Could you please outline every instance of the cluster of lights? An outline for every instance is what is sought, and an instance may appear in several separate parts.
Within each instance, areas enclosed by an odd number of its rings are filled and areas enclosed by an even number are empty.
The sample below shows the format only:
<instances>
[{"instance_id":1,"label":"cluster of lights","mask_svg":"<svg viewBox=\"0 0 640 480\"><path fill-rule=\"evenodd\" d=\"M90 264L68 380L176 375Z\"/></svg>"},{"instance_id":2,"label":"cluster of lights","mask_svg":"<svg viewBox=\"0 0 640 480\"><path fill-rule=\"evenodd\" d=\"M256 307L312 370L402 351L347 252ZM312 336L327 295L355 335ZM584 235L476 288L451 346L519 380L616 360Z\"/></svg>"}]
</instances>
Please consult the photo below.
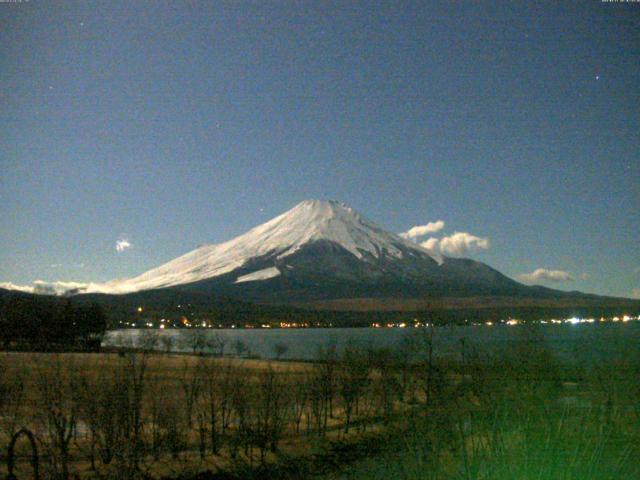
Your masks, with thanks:
<instances>
[{"instance_id":1,"label":"cluster of lights","mask_svg":"<svg viewBox=\"0 0 640 480\"><path fill-rule=\"evenodd\" d=\"M410 323L405 322L385 323L387 324L375 322L370 324L370 328L412 328L428 327L431 325L428 323L423 323L418 321L414 319L414 321Z\"/></svg>"},{"instance_id":2,"label":"cluster of lights","mask_svg":"<svg viewBox=\"0 0 640 480\"><path fill-rule=\"evenodd\" d=\"M634 316L625 315L620 317L616 316L609 318L601 317L601 319L572 317L563 319L556 319L533 321L526 322L522 320L513 318L503 319L497 322L487 321L483 323L474 322L470 325L479 326L493 326L497 324L503 324L509 326L514 326L526 323L553 324L569 324L573 325L586 323L590 324L598 322L621 322L640 321L640 315ZM424 327L429 327L430 323L423 323L415 320L410 324L405 322L387 323L383 323L375 322L370 324L370 328L400 328L413 327L417 328Z\"/></svg>"},{"instance_id":3,"label":"cluster of lights","mask_svg":"<svg viewBox=\"0 0 640 480\"><path fill-rule=\"evenodd\" d=\"M280 328L309 328L310 324L307 322L300 322L302 323L294 322L280 322L279 324Z\"/></svg>"},{"instance_id":4,"label":"cluster of lights","mask_svg":"<svg viewBox=\"0 0 640 480\"><path fill-rule=\"evenodd\" d=\"M621 322L640 321L640 315L636 316L625 315L620 316L592 318L571 317L562 319L555 319L534 321L525 323L554 324L569 324L573 325L586 323L591 324L598 322ZM411 322L404 321L383 323L375 322L370 324L370 328L404 328L411 327L416 328L425 327L429 327L430 323L423 323L414 318ZM222 324L215 325L211 322L206 320L198 320L190 321L186 316L182 316L178 322L180 326L188 328L196 327L205 328L223 328ZM482 323L474 322L470 325L481 326L493 326L496 324L504 324L510 326L520 325L526 322L519 319L509 318L496 322L490 321L486 321ZM308 328L314 326L308 322L288 322L282 321L276 325L280 328ZM252 329L257 328L268 329L273 328L273 324L263 323L258 325L248 324L238 326L234 324L229 327L233 329L238 328ZM175 326L172 321L162 318L157 326L161 329L170 328ZM138 322L132 322L120 321L119 325L133 328L137 328ZM146 320L141 324L148 328L152 328L156 326L153 321ZM135 311L140 314L144 310L142 306L138 306ZM327 326L332 327L333 326L330 322ZM183 305L177 305L179 309Z\"/></svg>"},{"instance_id":5,"label":"cluster of lights","mask_svg":"<svg viewBox=\"0 0 640 480\"><path fill-rule=\"evenodd\" d=\"M541 321L530 323L551 324L569 324L573 325L586 323L591 324L598 322L621 322L640 321L640 315L634 316L624 315L620 317L616 316L610 318L602 317L598 319L594 318L588 318L572 317L561 319L539 320ZM522 321L515 319L510 319L506 320L501 320L501 323L508 325L517 325L523 323ZM490 322L486 322L485 325L494 325Z\"/></svg>"}]
</instances>

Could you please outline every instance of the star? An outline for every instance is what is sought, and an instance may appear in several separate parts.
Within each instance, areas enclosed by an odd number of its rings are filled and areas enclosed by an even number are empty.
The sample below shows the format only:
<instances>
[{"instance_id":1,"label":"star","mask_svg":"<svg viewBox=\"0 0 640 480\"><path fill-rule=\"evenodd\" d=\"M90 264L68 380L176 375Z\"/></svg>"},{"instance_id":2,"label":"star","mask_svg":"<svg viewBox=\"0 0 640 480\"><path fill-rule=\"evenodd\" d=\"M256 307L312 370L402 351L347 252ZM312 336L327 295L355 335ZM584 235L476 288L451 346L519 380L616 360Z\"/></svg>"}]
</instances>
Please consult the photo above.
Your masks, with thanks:
<instances>
[{"instance_id":1,"label":"star","mask_svg":"<svg viewBox=\"0 0 640 480\"><path fill-rule=\"evenodd\" d=\"M596 75L595 78L595 80L600 80L600 75Z\"/></svg>"}]
</instances>

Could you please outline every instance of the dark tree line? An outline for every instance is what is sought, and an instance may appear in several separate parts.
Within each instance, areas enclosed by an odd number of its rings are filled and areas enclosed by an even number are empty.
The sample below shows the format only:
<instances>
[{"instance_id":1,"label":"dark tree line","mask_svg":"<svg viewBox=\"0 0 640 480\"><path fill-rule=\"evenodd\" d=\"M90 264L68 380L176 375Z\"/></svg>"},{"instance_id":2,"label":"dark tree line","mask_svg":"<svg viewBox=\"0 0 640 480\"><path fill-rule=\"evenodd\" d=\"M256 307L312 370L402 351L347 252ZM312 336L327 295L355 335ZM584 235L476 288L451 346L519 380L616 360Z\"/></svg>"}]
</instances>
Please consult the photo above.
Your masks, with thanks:
<instances>
[{"instance_id":1,"label":"dark tree line","mask_svg":"<svg viewBox=\"0 0 640 480\"><path fill-rule=\"evenodd\" d=\"M37 350L46 350L72 347L92 350L99 349L101 338L106 328L106 317L102 307L96 304L80 305L71 300L44 296L25 296L17 295L4 299L0 305L0 340L6 348L27 348Z\"/></svg>"}]
</instances>

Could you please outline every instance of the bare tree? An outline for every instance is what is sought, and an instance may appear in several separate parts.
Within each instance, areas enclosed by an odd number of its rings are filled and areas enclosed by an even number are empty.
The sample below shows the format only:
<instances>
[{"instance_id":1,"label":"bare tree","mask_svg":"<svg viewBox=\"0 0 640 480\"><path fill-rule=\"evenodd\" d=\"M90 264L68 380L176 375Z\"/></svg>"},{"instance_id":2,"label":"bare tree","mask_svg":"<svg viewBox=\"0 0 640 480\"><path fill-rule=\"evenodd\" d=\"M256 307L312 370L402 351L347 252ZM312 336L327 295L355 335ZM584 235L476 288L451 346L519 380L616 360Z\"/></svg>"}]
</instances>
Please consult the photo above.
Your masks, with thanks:
<instances>
[{"instance_id":1,"label":"bare tree","mask_svg":"<svg viewBox=\"0 0 640 480\"><path fill-rule=\"evenodd\" d=\"M257 382L257 390L254 397L255 401L253 406L254 412L254 424L253 428L255 440L260 452L261 461L264 461L267 449L275 453L286 426L290 418L290 397L283 381L283 376L278 374L269 366L266 371L260 373Z\"/></svg>"},{"instance_id":2,"label":"bare tree","mask_svg":"<svg viewBox=\"0 0 640 480\"><path fill-rule=\"evenodd\" d=\"M273 349L274 353L276 359L281 359L287 352L289 348L287 344L280 342L278 342L273 345Z\"/></svg>"},{"instance_id":3,"label":"bare tree","mask_svg":"<svg viewBox=\"0 0 640 480\"><path fill-rule=\"evenodd\" d=\"M235 368L229 361L224 368L222 373L222 377L219 382L220 402L220 413L221 431L222 435L225 435L231 423L232 409L232 403L238 383L242 385L247 372L243 367Z\"/></svg>"},{"instance_id":4,"label":"bare tree","mask_svg":"<svg viewBox=\"0 0 640 480\"><path fill-rule=\"evenodd\" d=\"M126 428L124 435L128 449L126 453L127 467L130 475L134 475L140 468L139 464L142 452L142 435L144 423L143 410L143 404L149 351L144 351L140 354L131 354L127 356L123 370L123 377L121 381L122 394L126 395L125 399L127 407Z\"/></svg>"},{"instance_id":5,"label":"bare tree","mask_svg":"<svg viewBox=\"0 0 640 480\"><path fill-rule=\"evenodd\" d=\"M219 450L219 439L222 428L223 404L223 374L219 364L208 359L202 359L198 370L203 393L203 400L199 409L199 415L201 434L203 427L202 421L208 423L207 429L209 436L210 449L212 454L217 454ZM203 445L201 440L201 451Z\"/></svg>"},{"instance_id":6,"label":"bare tree","mask_svg":"<svg viewBox=\"0 0 640 480\"><path fill-rule=\"evenodd\" d=\"M248 347L246 343L241 339L237 338L234 340L232 345L236 353L236 356L241 357L248 351Z\"/></svg>"},{"instance_id":7,"label":"bare tree","mask_svg":"<svg viewBox=\"0 0 640 480\"><path fill-rule=\"evenodd\" d=\"M197 402L201 392L201 376L198 371L199 364L194 366L187 358L183 363L180 372L179 381L183 396L183 404L185 407L185 413L188 428L191 429L193 425L193 413L194 407Z\"/></svg>"},{"instance_id":8,"label":"bare tree","mask_svg":"<svg viewBox=\"0 0 640 480\"><path fill-rule=\"evenodd\" d=\"M136 345L138 349L148 353L153 351L158 347L160 337L159 336L158 331L150 329L144 329L140 334L137 339Z\"/></svg>"},{"instance_id":9,"label":"bare tree","mask_svg":"<svg viewBox=\"0 0 640 480\"><path fill-rule=\"evenodd\" d=\"M329 404L327 400L327 381L326 372L316 365L313 371L309 373L307 380L308 396L307 428L307 432L311 433L311 425L313 424L315 431L318 435L323 436L326 431Z\"/></svg>"},{"instance_id":10,"label":"bare tree","mask_svg":"<svg viewBox=\"0 0 640 480\"><path fill-rule=\"evenodd\" d=\"M80 418L87 426L89 432L90 450L90 457L92 469L96 470L96 461L98 456L104 465L109 465L120 452L124 445L124 434L127 430L128 409L128 385L118 366L114 367L106 362L102 365L96 364L97 372L93 375L87 374L81 381L80 389L81 403Z\"/></svg>"},{"instance_id":11,"label":"bare tree","mask_svg":"<svg viewBox=\"0 0 640 480\"><path fill-rule=\"evenodd\" d=\"M61 359L56 355L50 364L41 365L37 366L37 389L39 397L38 402L42 409L39 419L45 435L40 438L47 447L54 475L64 480L69 479L70 444L77 426L79 411L78 385L76 376L63 370Z\"/></svg>"},{"instance_id":12,"label":"bare tree","mask_svg":"<svg viewBox=\"0 0 640 480\"><path fill-rule=\"evenodd\" d=\"M225 348L228 341L227 337L223 334L218 332L213 333L215 334L209 336L208 341L208 346L216 357L223 357Z\"/></svg>"},{"instance_id":13,"label":"bare tree","mask_svg":"<svg viewBox=\"0 0 640 480\"><path fill-rule=\"evenodd\" d=\"M171 353L175 345L175 337L170 333L165 331L163 335L161 335L159 339L161 345L162 345L163 349L167 355Z\"/></svg>"},{"instance_id":14,"label":"bare tree","mask_svg":"<svg viewBox=\"0 0 640 480\"><path fill-rule=\"evenodd\" d=\"M12 437L17 431L23 420L24 415L25 397L25 388L24 373L22 368L10 368L3 354L0 361L0 430L8 437Z\"/></svg>"},{"instance_id":15,"label":"bare tree","mask_svg":"<svg viewBox=\"0 0 640 480\"><path fill-rule=\"evenodd\" d=\"M373 371L371 377L372 390L371 395L372 407L375 413L383 417L385 424L389 423L394 412L394 404L396 400L401 401L403 398L401 377L402 379L402 366L397 356L392 353L389 349L381 348L377 349L369 349L368 354L370 367Z\"/></svg>"},{"instance_id":16,"label":"bare tree","mask_svg":"<svg viewBox=\"0 0 640 480\"><path fill-rule=\"evenodd\" d=\"M206 333L204 330L197 328L192 329L188 330L183 333L182 342L181 342L184 348L190 349L193 354L202 354L207 345L207 339Z\"/></svg>"},{"instance_id":17,"label":"bare tree","mask_svg":"<svg viewBox=\"0 0 640 480\"><path fill-rule=\"evenodd\" d=\"M364 353L349 343L344 350L338 369L338 390L343 402L345 417L345 433L349 433L349 430L354 412L358 415L359 411L360 400L369 381L369 368L367 359Z\"/></svg>"},{"instance_id":18,"label":"bare tree","mask_svg":"<svg viewBox=\"0 0 640 480\"><path fill-rule=\"evenodd\" d=\"M239 447L244 446L245 455L252 461L252 447L253 449L252 426L249 416L250 412L250 403L251 395L249 391L249 381L247 371L243 369L238 371L238 373L243 372L235 380L232 384L231 397L233 413L237 422L229 443L231 457L235 459Z\"/></svg>"},{"instance_id":19,"label":"bare tree","mask_svg":"<svg viewBox=\"0 0 640 480\"><path fill-rule=\"evenodd\" d=\"M184 411L181 407L177 397L167 395L157 418L158 426L158 433L161 446L166 446L173 459L177 459L181 451L186 448L187 440L187 430L184 419Z\"/></svg>"},{"instance_id":20,"label":"bare tree","mask_svg":"<svg viewBox=\"0 0 640 480\"><path fill-rule=\"evenodd\" d=\"M317 354L318 368L318 376L317 380L321 389L323 400L323 426L322 430L326 431L329 417L333 417L333 401L335 394L335 381L337 362L337 348L335 342L331 341L325 346L321 346L318 350Z\"/></svg>"},{"instance_id":21,"label":"bare tree","mask_svg":"<svg viewBox=\"0 0 640 480\"><path fill-rule=\"evenodd\" d=\"M288 372L287 376L289 382L286 388L288 388L292 396L292 415L296 433L300 434L300 427L304 413L308 405L310 393L308 373L298 374L295 372Z\"/></svg>"}]
</instances>

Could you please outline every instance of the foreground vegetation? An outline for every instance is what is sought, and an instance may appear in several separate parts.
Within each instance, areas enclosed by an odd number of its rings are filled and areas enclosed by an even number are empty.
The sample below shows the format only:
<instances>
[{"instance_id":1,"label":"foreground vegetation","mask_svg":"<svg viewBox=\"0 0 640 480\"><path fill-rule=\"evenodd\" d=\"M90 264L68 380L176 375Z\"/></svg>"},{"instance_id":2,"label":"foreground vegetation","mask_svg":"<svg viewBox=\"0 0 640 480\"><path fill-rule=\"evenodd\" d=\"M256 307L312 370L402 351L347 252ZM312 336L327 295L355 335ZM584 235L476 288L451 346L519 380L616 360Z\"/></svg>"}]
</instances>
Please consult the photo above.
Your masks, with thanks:
<instances>
[{"instance_id":1,"label":"foreground vegetation","mask_svg":"<svg viewBox=\"0 0 640 480\"><path fill-rule=\"evenodd\" d=\"M313 447L332 440L353 437L393 423L398 415L414 407L407 401L409 391L426 387L420 373L385 351L366 351L348 347L339 359L333 347L319 348L316 363L276 363L261 361L156 353L158 336L147 330L135 351L107 354L73 354L5 353L1 358L0 406L2 413L0 424L2 445L9 445L5 459L10 473L30 476L35 467L48 478L95 477L106 478L183 477L203 472L242 471L277 461L284 456L304 455ZM31 438L38 453L37 461L32 457Z\"/></svg>"},{"instance_id":2,"label":"foreground vegetation","mask_svg":"<svg viewBox=\"0 0 640 480\"><path fill-rule=\"evenodd\" d=\"M535 336L529 331L524 334L529 337L516 349L510 349L497 355L474 355L462 365L464 372L458 383L443 383L425 413L405 428L403 435L391 440L384 452L322 478L349 480L369 479L438 480L605 480L628 480L640 478L640 464L637 460L640 450L640 351L632 358L615 358L583 366L558 361L541 347Z\"/></svg>"},{"instance_id":3,"label":"foreground vegetation","mask_svg":"<svg viewBox=\"0 0 640 480\"><path fill-rule=\"evenodd\" d=\"M416 329L397 352L348 346L340 355L329 344L318 349L316 363L295 363L158 353L158 336L145 331L135 351L105 354L59 354L7 353L0 356L0 438L5 466L18 478L31 478L36 465L42 478L305 478L496 479L640 479L640 468L634 460L640 453L640 358L612 358L599 364L579 365L559 361L544 349L535 329L521 326L522 338L502 351L489 353L473 351L463 344L453 359L433 355L434 329ZM38 452L37 461L33 461L30 437ZM11 440L16 438L14 455L9 454Z\"/></svg>"}]
</instances>

